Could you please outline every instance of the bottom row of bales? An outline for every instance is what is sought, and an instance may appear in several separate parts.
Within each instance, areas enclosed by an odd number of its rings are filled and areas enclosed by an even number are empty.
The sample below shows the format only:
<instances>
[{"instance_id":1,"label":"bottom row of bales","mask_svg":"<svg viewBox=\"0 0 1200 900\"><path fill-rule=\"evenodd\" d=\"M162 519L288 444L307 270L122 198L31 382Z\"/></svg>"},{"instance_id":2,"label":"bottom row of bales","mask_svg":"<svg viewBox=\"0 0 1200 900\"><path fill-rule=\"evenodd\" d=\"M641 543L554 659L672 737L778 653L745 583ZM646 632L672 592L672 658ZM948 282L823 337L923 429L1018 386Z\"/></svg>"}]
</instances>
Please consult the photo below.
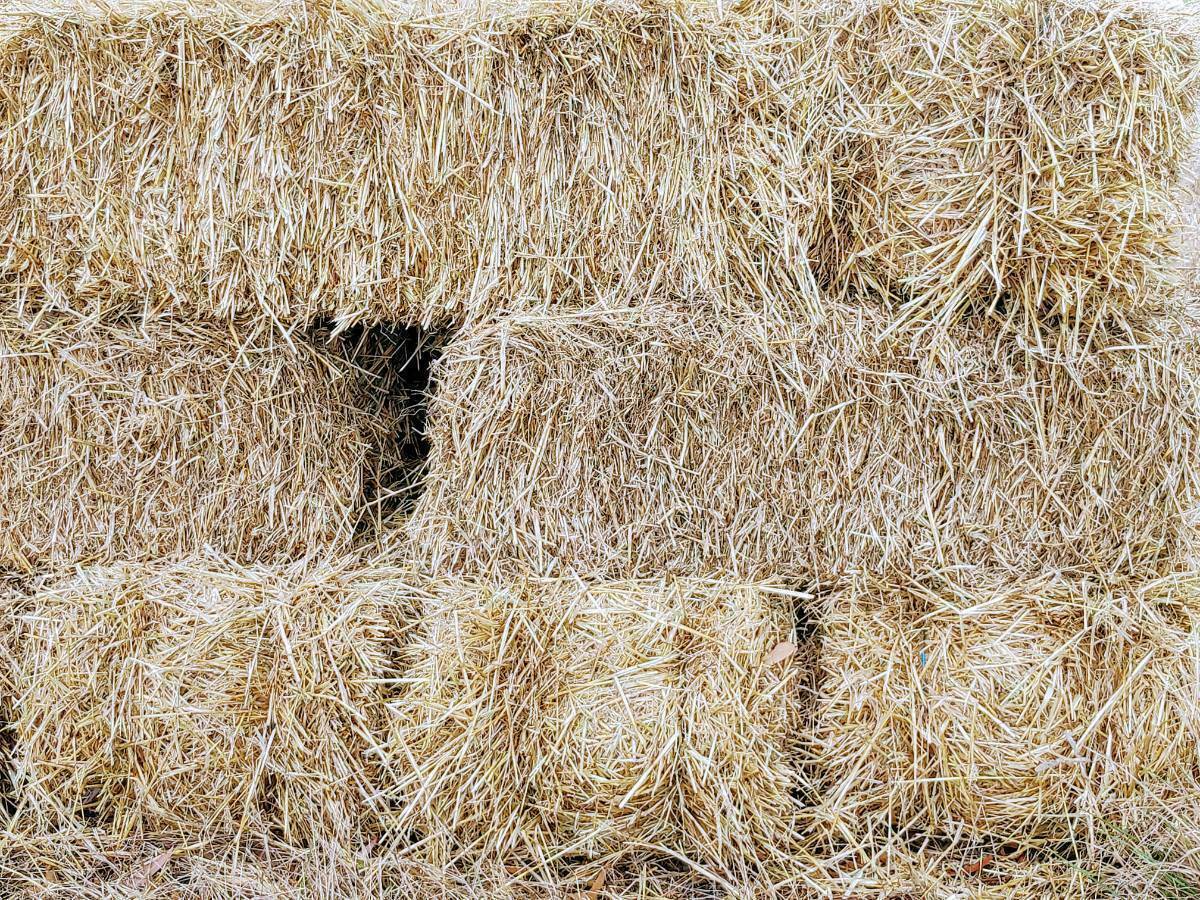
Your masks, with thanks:
<instances>
[{"instance_id":1,"label":"bottom row of bales","mask_svg":"<svg viewBox=\"0 0 1200 900\"><path fill-rule=\"evenodd\" d=\"M1200 794L1200 596L1195 578L1179 576L1141 586L1035 582L1015 590L974 571L920 584L851 576L818 597L776 585L690 580L590 584L579 580L529 580L497 586L345 560L280 569L245 568L218 557L101 568L5 598L5 711L11 718L11 820L0 841L157 839L189 845L275 845L343 861L386 845L417 862L455 869L501 864L508 872L549 872L588 860L660 857L724 884L795 883L878 864L889 843L1016 847L1021 853L1104 852Z\"/></svg>"}]
</instances>

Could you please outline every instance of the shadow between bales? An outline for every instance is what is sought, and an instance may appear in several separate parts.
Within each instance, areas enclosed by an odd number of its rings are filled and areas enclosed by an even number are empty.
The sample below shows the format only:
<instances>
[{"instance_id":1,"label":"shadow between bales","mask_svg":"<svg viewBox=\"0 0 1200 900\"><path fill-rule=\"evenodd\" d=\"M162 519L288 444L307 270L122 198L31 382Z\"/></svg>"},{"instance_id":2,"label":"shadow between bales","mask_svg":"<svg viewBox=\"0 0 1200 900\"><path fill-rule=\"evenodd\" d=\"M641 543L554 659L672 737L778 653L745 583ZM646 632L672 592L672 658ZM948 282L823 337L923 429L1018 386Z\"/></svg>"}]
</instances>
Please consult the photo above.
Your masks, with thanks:
<instances>
[{"instance_id":1,"label":"shadow between bales","mask_svg":"<svg viewBox=\"0 0 1200 900\"><path fill-rule=\"evenodd\" d=\"M431 371L448 336L421 328L389 324L367 325L359 324L337 331L330 320L316 323L307 333L309 339L346 363L346 373L356 380L354 395L378 430L366 464L362 503L356 527L360 534L377 533L387 520L410 511L424 488L429 448L426 427Z\"/></svg>"}]
</instances>

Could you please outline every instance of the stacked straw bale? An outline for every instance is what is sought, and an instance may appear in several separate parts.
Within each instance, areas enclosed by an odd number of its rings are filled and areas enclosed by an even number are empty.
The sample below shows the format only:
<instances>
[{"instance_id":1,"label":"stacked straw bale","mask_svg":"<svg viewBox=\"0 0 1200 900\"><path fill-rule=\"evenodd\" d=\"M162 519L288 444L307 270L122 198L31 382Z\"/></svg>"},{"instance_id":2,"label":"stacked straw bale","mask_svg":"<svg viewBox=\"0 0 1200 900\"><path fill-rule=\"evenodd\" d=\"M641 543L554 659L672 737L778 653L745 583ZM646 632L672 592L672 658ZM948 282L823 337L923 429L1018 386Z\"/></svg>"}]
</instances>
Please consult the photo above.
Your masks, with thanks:
<instances>
[{"instance_id":1,"label":"stacked straw bale","mask_svg":"<svg viewBox=\"0 0 1200 900\"><path fill-rule=\"evenodd\" d=\"M1200 789L1200 588L1182 569L1199 548L1188 514L1199 503L1196 339L1159 284L1197 84L1197 46L1177 19L1115 0L863 0L846 10L817 0L350 3L65 5L0 6L0 292L0 579L23 579L0 603L0 753L11 757L11 799L0 784L0 893L58 896L599 897L869 895L1032 897L1170 891L1195 879ZM397 557L340 556L367 506L384 515L389 467L414 426L387 341L402 324L461 328L436 369L427 482ZM380 336L380 355L346 365L330 347L358 354ZM796 617L819 590L815 640Z\"/></svg>"},{"instance_id":2,"label":"stacked straw bale","mask_svg":"<svg viewBox=\"0 0 1200 900\"><path fill-rule=\"evenodd\" d=\"M9 320L0 331L0 515L0 570L25 573L96 562L143 559L210 547L248 561L298 557L351 536L372 450L391 421L386 415L372 420L363 409L357 379L330 354L296 341L288 345L206 325L161 319L146 323L112 323L82 330L53 320L28 329Z\"/></svg>"},{"instance_id":3,"label":"stacked straw bale","mask_svg":"<svg viewBox=\"0 0 1200 900\"><path fill-rule=\"evenodd\" d=\"M1000 306L1033 322L1052 320L1073 328L1138 313L1156 300L1156 285L1168 267L1174 192L1190 142L1199 63L1193 25L1182 16L1156 14L1149 5L1047 0L877 0L855 6L840 25L837 57L848 91L846 129L853 137L843 170L845 244L837 273L862 290L899 299L913 320L947 322L968 306Z\"/></svg>"},{"instance_id":4,"label":"stacked straw bale","mask_svg":"<svg viewBox=\"0 0 1200 900\"><path fill-rule=\"evenodd\" d=\"M817 825L839 843L875 845L906 829L946 839L1017 844L1024 849L1057 845L1069 839L1092 841L1118 804L1142 807L1162 791L1200 797L1200 709L1196 688L1200 665L1200 598L1194 576L1112 586L1048 579L1015 588L975 573L950 585L893 584L869 577L855 579L830 597L821 622L822 655L813 754L821 798L811 812Z\"/></svg>"},{"instance_id":5,"label":"stacked straw bale","mask_svg":"<svg viewBox=\"0 0 1200 900\"><path fill-rule=\"evenodd\" d=\"M262 315L284 321L384 319L425 324L465 319L533 298L578 305L598 296L624 300L663 284L698 303L788 315L822 306L822 288L899 297L915 319L944 321L971 303L1004 304L1031 319L1090 324L1143 306L1169 243L1166 224L1195 96L1196 47L1178 22L1142 9L1054 0L871 0L844 11L818 2L674 3L537 0L530 3L400 5L297 3L270 10L216 5L188 11L84 6L8 12L2 27L0 161L17 176L0 185L0 210L8 227L0 264L5 303L52 303L94 310L124 302L220 315Z\"/></svg>"},{"instance_id":6,"label":"stacked straw bale","mask_svg":"<svg viewBox=\"0 0 1200 900\"><path fill-rule=\"evenodd\" d=\"M263 315L281 321L384 319L424 324L464 318L530 297L628 296L651 283L668 283L707 304L775 303L816 302L809 247L828 190L830 129L818 116L812 90L823 83L821 29L801 25L817 15L798 4L781 20L766 6L540 0L419 14L399 5L308 3L278 9L176 11L81 9L10 14L0 60L0 167L17 174L0 186L0 220L7 222L0 267L5 303L66 305L92 311L126 302L210 315Z\"/></svg>"},{"instance_id":7,"label":"stacked straw bale","mask_svg":"<svg viewBox=\"0 0 1200 900\"><path fill-rule=\"evenodd\" d=\"M196 845L222 837L269 834L286 844L352 852L380 827L380 788L387 680L396 677L413 590L400 572L380 567L359 570L349 559L277 569L243 568L227 560L194 557L178 562L93 568L9 599L5 612L12 629L9 681L14 687L14 761L21 800L16 829L34 833L96 825L112 836L163 834Z\"/></svg>"},{"instance_id":8,"label":"stacked straw bale","mask_svg":"<svg viewBox=\"0 0 1200 900\"><path fill-rule=\"evenodd\" d=\"M435 863L465 854L539 867L569 856L607 857L655 849L691 861L700 871L716 875L792 866L797 812L794 746L809 697L811 649L795 645L794 596L768 586L685 580L659 583L510 582L506 587L450 582L435 592L410 651L414 663L396 707L395 726L404 743L396 754L399 829L411 828Z\"/></svg>"},{"instance_id":9,"label":"stacked straw bale","mask_svg":"<svg viewBox=\"0 0 1200 900\"><path fill-rule=\"evenodd\" d=\"M436 570L600 574L611 578L725 571L744 577L828 581L845 569L913 570L986 562L1011 573L1057 570L1164 573L1189 551L1194 539L1184 514L1196 503L1197 408L1193 340L1161 333L1143 345L1067 357L1020 347L998 324L972 323L910 339L886 334L894 319L868 310L840 307L823 322L776 329L721 324L666 305L656 309L521 313L466 332L440 358L429 416L431 451L427 488L407 526L421 562Z\"/></svg>"}]
</instances>

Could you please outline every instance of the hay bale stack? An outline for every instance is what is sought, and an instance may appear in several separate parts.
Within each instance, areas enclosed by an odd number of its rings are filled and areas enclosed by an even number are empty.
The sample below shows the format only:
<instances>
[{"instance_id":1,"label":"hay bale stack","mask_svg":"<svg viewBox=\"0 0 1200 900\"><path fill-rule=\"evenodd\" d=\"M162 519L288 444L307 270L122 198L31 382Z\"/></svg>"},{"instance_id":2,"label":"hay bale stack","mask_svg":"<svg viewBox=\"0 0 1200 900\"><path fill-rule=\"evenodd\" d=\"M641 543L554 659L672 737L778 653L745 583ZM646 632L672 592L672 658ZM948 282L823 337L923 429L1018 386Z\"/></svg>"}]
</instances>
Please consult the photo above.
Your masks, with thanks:
<instances>
[{"instance_id":1,"label":"hay bale stack","mask_svg":"<svg viewBox=\"0 0 1200 900\"><path fill-rule=\"evenodd\" d=\"M891 585L872 578L862 578L831 597L822 624L822 670L814 740L814 781L820 785L820 800L813 811L815 826L837 842L877 845L899 830L964 841L1017 841L1024 847L1052 845L1078 836L1090 847L1110 804L1143 796L1165 783L1192 795L1200 789L1196 739L1200 732L1200 707L1195 697L1200 611L1194 580L1168 579L1141 586L1101 586L1047 579L1015 589L973 572L951 586Z\"/></svg>"},{"instance_id":2,"label":"hay bale stack","mask_svg":"<svg viewBox=\"0 0 1200 900\"><path fill-rule=\"evenodd\" d=\"M1146 4L1079 2L1075 0L877 0L857 6L841 23L838 54L847 87L848 132L853 135L844 173L846 241L839 273L862 291L882 293L905 305L905 317L921 322L947 322L968 306L998 306L1031 322L1071 328L1139 314L1158 299L1153 287L1168 267L1175 190L1189 145L1200 61L1193 32L1182 15L1157 14Z\"/></svg>"},{"instance_id":3,"label":"hay bale stack","mask_svg":"<svg viewBox=\"0 0 1200 900\"><path fill-rule=\"evenodd\" d=\"M0 165L15 175L0 188L0 218L10 223L0 260L4 302L63 304L92 311L123 302L206 315L260 315L292 323L314 319L444 322L533 297L632 296L649 283L670 284L705 303L778 303L789 290L815 291L808 258L821 185L829 127L795 127L794 118L811 114L819 69L818 31L800 25L815 14L789 6L787 33L773 31L769 8L726 11L724 4L539 0L523 4L443 5L440 13L412 12L419 5L287 4L279 9L115 10L99 5L10 15L0 58Z\"/></svg>"},{"instance_id":4,"label":"hay bale stack","mask_svg":"<svg viewBox=\"0 0 1200 900\"><path fill-rule=\"evenodd\" d=\"M427 488L407 526L421 563L435 570L557 573L590 571L610 578L732 570L742 578L779 577L804 585L853 568L917 570L986 562L1015 573L1051 570L1162 572L1186 555L1194 537L1183 513L1195 503L1198 423L1190 341L1168 337L1069 358L1017 346L994 323L974 323L912 339L886 334L894 320L870 310L840 307L823 322L773 329L698 320L684 309L667 307L516 315L464 332L439 361L429 416L431 448Z\"/></svg>"},{"instance_id":5,"label":"hay bale stack","mask_svg":"<svg viewBox=\"0 0 1200 900\"><path fill-rule=\"evenodd\" d=\"M794 637L793 599L763 586L738 586L700 581L585 584L573 581L535 581L502 589L464 582L444 582L427 608L424 631L412 644L414 664L395 712L400 752L392 754L399 772L396 788L403 801L396 827L414 829L421 849L439 862L464 856L538 867L568 856L615 857L666 848L721 874L787 865L796 813L793 741L803 712L806 654L786 658L772 650Z\"/></svg>"},{"instance_id":6,"label":"hay bale stack","mask_svg":"<svg viewBox=\"0 0 1200 900\"><path fill-rule=\"evenodd\" d=\"M210 326L163 320L134 324L115 323L77 331L60 323L27 329L8 320L0 331L0 523L0 570L22 572L184 553L207 546L244 560L262 561L307 555L313 548L346 540L353 530L371 447L388 424L385 417L374 422L358 408L357 383L332 356L296 341L291 347Z\"/></svg>"},{"instance_id":7,"label":"hay bale stack","mask_svg":"<svg viewBox=\"0 0 1200 900\"><path fill-rule=\"evenodd\" d=\"M20 689L14 701L15 766L21 794L21 817L13 828L34 833L95 823L111 835L157 834L196 844L222 837L269 834L291 846L327 848L331 854L353 852L378 825L385 682L402 663L396 649L414 590L399 572L380 567L359 571L349 559L280 569L242 568L224 559L192 558L174 563L93 568L15 599L6 611L14 625L11 681Z\"/></svg>"}]
</instances>

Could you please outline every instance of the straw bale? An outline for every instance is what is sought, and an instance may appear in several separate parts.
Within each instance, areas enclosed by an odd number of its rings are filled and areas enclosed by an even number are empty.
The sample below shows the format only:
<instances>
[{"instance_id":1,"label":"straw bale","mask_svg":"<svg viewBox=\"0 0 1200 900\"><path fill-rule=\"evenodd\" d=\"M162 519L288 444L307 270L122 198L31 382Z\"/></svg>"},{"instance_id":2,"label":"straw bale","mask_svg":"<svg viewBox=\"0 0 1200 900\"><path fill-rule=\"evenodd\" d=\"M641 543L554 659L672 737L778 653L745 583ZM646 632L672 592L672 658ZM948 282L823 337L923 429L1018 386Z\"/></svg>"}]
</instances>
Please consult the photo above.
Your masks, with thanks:
<instances>
[{"instance_id":1,"label":"straw bale","mask_svg":"<svg viewBox=\"0 0 1200 900\"><path fill-rule=\"evenodd\" d=\"M908 830L951 841L994 840L1023 848L1051 846L1070 839L1095 847L1095 832L1112 804L1145 796L1146 790L1165 784L1195 796L1200 789L1197 747L1200 719L1195 687L1200 607L1193 578L1171 578L1139 587L1045 580L1015 588L1003 586L978 572L947 585L889 584L873 578L859 578L831 597L822 622L821 679L813 745L814 777L821 795L812 813L816 827L836 842L871 845Z\"/></svg>"},{"instance_id":2,"label":"straw bale","mask_svg":"<svg viewBox=\"0 0 1200 900\"><path fill-rule=\"evenodd\" d=\"M970 306L997 306L1027 320L1070 329L1136 313L1162 298L1154 289L1171 255L1175 190L1190 143L1200 61L1190 20L1144 3L1032 0L874 0L856 5L841 23L838 56L847 89L847 128L853 147L844 170L844 249L839 272L852 286L894 297L912 320L946 322Z\"/></svg>"},{"instance_id":3,"label":"straw bale","mask_svg":"<svg viewBox=\"0 0 1200 900\"><path fill-rule=\"evenodd\" d=\"M619 847L634 833L647 843L678 844L680 823L673 814L676 807L675 761L681 740L679 698L687 682L679 649L685 607L671 591L632 593L618 589L593 588L584 601L556 619L560 636L553 651L553 667L540 723L554 761L541 778L545 784L538 802L555 815L555 828L562 834L581 836L581 850L594 856Z\"/></svg>"},{"instance_id":4,"label":"straw bale","mask_svg":"<svg viewBox=\"0 0 1200 900\"><path fill-rule=\"evenodd\" d=\"M146 834L175 835L195 846L219 837L269 833L294 845L339 849L358 846L378 825L381 757L378 737L384 726L387 681L401 668L403 631L414 590L399 572L381 568L358 570L350 558L277 569L240 567L230 561L204 557L168 563L91 568L65 581L40 586L5 610L14 624L13 680L20 690L14 701L15 768L21 797L18 820L37 830L95 825L118 837Z\"/></svg>"},{"instance_id":5,"label":"straw bale","mask_svg":"<svg viewBox=\"0 0 1200 900\"><path fill-rule=\"evenodd\" d=\"M668 283L706 304L790 305L793 290L815 303L809 249L821 200L829 127L815 127L809 88L828 78L806 4L788 4L787 31L779 31L772 5L538 0L529 3L463 4L287 3L273 15L218 7L125 9L85 3L67 14L51 5L7 17L10 34L0 50L0 166L15 175L0 186L0 220L7 223L0 268L6 303L68 305L91 312L122 303L219 315L259 315L292 323L315 319L443 322L533 297L630 296L649 283Z\"/></svg>"},{"instance_id":6,"label":"straw bale","mask_svg":"<svg viewBox=\"0 0 1200 900\"><path fill-rule=\"evenodd\" d=\"M1163 572L1187 553L1195 537L1184 515L1196 502L1197 413L1193 339L1162 334L1136 346L1115 346L1070 356L1023 347L993 321L910 337L887 333L894 320L868 308L838 307L826 320L779 329L698 319L682 308L665 305L632 310L534 311L466 330L448 346L436 367L429 413L430 456L426 489L406 527L422 566L457 572L597 573L610 578L731 571L744 578L783 578L802 585L857 567L918 570L987 562L1007 571Z\"/></svg>"},{"instance_id":7,"label":"straw bale","mask_svg":"<svg viewBox=\"0 0 1200 900\"><path fill-rule=\"evenodd\" d=\"M209 546L248 561L303 556L316 547L346 540L353 529L371 449L389 420L369 418L362 410L356 379L330 354L295 340L291 346L206 325L167 320L109 324L88 329L44 321L29 328L7 319L0 333L0 488L0 568L18 572L155 557Z\"/></svg>"},{"instance_id":8,"label":"straw bale","mask_svg":"<svg viewBox=\"0 0 1200 900\"><path fill-rule=\"evenodd\" d=\"M666 854L718 879L750 870L786 864L796 812L793 744L806 698L802 675L809 653L772 661L770 653L783 641L794 640L793 597L763 585L744 586L705 581L586 583L565 580L512 583L503 588L446 581L427 609L423 634L412 643L414 665L395 713L404 750L394 755L401 806L396 827L415 831L418 846L437 863L453 858L498 859L539 871L568 856L615 858L634 852Z\"/></svg>"},{"instance_id":9,"label":"straw bale","mask_svg":"<svg viewBox=\"0 0 1200 900\"><path fill-rule=\"evenodd\" d=\"M401 696L393 705L393 756L396 774L393 792L398 829L411 829L427 839L433 861L442 865L459 845L510 854L522 840L537 846L547 841L535 831L530 793L534 765L523 740L533 714L530 699L544 673L540 599L509 587L469 587L447 583L435 591L436 605L426 605L411 643L413 665L403 679Z\"/></svg>"}]
</instances>

